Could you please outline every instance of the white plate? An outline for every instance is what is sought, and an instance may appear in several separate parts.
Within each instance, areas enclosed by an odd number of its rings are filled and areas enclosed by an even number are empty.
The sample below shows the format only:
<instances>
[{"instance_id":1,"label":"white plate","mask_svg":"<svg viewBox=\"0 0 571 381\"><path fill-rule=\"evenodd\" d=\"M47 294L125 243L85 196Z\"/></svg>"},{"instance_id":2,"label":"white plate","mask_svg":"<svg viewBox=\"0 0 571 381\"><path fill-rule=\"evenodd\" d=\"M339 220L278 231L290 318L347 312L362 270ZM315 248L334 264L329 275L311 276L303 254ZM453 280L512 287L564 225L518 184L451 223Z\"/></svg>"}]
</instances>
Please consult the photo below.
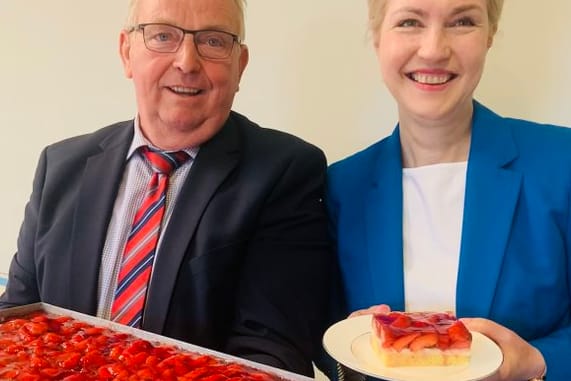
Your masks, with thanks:
<instances>
[{"instance_id":1,"label":"white plate","mask_svg":"<svg viewBox=\"0 0 571 381\"><path fill-rule=\"evenodd\" d=\"M481 380L494 373L502 364L503 356L499 347L489 338L477 332L472 332L472 354L470 363L466 365L450 366L416 367L384 367L376 356L370 344L371 326L371 315L364 315L341 321L331 326L324 334L323 343L325 350L338 362L361 373L389 381L474 381Z\"/></svg>"}]
</instances>

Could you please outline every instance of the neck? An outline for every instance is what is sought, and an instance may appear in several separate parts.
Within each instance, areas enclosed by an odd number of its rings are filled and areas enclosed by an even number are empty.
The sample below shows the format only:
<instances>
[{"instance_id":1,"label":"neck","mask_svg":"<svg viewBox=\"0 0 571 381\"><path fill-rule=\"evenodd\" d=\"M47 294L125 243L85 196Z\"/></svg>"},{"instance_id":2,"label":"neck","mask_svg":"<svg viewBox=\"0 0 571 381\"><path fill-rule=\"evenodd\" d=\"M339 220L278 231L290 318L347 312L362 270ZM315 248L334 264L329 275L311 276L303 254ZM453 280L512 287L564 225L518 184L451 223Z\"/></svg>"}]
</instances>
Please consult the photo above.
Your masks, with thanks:
<instances>
[{"instance_id":1,"label":"neck","mask_svg":"<svg viewBox=\"0 0 571 381\"><path fill-rule=\"evenodd\" d=\"M403 167L409 168L441 163L461 162L467 160L470 146L472 114L473 110L471 106L469 112L463 112L453 117L446 120L430 121L417 119L404 116L401 114L399 118L399 127Z\"/></svg>"},{"instance_id":2,"label":"neck","mask_svg":"<svg viewBox=\"0 0 571 381\"><path fill-rule=\"evenodd\" d=\"M209 120L197 126L190 126L182 124L170 123L159 123L153 124L145 122L140 116L139 121L140 130L148 141L161 150L170 151L175 151L200 146L209 140L223 128L224 123L224 119L220 118Z\"/></svg>"}]
</instances>

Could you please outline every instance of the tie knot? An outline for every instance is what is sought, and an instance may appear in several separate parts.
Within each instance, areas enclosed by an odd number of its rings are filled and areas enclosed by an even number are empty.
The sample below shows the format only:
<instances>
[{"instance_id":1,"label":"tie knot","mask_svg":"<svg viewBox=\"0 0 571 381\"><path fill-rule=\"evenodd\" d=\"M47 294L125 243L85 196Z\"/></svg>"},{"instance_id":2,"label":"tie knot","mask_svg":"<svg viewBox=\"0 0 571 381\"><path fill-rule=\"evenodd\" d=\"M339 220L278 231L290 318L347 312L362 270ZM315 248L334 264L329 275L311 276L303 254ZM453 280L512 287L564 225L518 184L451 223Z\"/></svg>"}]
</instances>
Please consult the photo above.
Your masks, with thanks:
<instances>
[{"instance_id":1,"label":"tie knot","mask_svg":"<svg viewBox=\"0 0 571 381\"><path fill-rule=\"evenodd\" d=\"M154 171L163 174L169 175L186 161L190 157L187 153L183 151L169 152L154 150L147 147L141 147L140 152L143 157L148 161Z\"/></svg>"}]
</instances>

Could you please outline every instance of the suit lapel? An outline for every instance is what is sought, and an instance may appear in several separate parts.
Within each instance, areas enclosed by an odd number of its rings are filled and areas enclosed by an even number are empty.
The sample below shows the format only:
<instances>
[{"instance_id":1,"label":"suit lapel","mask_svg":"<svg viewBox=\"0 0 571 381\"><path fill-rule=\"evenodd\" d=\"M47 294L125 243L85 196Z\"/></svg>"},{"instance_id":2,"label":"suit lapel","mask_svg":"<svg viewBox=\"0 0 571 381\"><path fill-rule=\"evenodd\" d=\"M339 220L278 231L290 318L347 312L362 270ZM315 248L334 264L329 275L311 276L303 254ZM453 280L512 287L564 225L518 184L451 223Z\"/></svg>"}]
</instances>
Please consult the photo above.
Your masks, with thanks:
<instances>
[{"instance_id":1,"label":"suit lapel","mask_svg":"<svg viewBox=\"0 0 571 381\"><path fill-rule=\"evenodd\" d=\"M71 261L69 278L70 305L82 313L95 314L97 303L97 285L102 252L108 226L117 192L125 165L125 160L133 132L133 123L129 122L128 126L117 130L100 144L101 151L87 158L78 197L78 204L74 215L70 260Z\"/></svg>"},{"instance_id":2,"label":"suit lapel","mask_svg":"<svg viewBox=\"0 0 571 381\"><path fill-rule=\"evenodd\" d=\"M466 184L466 189L462 237L457 289L457 312L459 316L474 316L485 317L489 314L502 264L504 253L510 232L521 185L521 174L506 167L517 157L517 152L510 129L501 118L475 102L471 145Z\"/></svg>"},{"instance_id":3,"label":"suit lapel","mask_svg":"<svg viewBox=\"0 0 571 381\"><path fill-rule=\"evenodd\" d=\"M231 118L222 129L211 141L201 147L186 181L179 195L168 226L164 234L160 250L155 262L151 283L148 292L145 309L153 312L145 314L143 328L150 331L160 333L163 329L180 267L188 249L189 244L196 231L201 216L220 185L238 163L240 135Z\"/></svg>"},{"instance_id":4,"label":"suit lapel","mask_svg":"<svg viewBox=\"0 0 571 381\"><path fill-rule=\"evenodd\" d=\"M366 197L368 208L366 212L367 242L368 242L367 251L369 258L372 290L375 292L374 303L385 303L390 305L393 310L404 310L403 243L402 236L402 211L403 207L402 190L402 168L400 142L400 137L397 126L394 133L384 141L385 146L380 147L380 153L373 167L372 182Z\"/></svg>"}]
</instances>

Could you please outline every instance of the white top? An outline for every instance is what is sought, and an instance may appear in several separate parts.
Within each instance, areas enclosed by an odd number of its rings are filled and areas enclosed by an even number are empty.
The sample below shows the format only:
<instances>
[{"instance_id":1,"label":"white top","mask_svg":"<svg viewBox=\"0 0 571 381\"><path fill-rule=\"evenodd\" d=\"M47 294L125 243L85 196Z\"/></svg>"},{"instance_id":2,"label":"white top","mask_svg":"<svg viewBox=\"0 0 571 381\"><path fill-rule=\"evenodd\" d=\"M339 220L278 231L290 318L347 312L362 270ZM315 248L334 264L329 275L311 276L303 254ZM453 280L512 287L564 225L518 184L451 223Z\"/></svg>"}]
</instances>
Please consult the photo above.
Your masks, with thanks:
<instances>
[{"instance_id":1,"label":"white top","mask_svg":"<svg viewBox=\"0 0 571 381\"><path fill-rule=\"evenodd\" d=\"M467 162L444 163L412 168L403 168L403 246L405 301L406 311L455 311L456 288L459 259L464 202Z\"/></svg>"}]
</instances>

